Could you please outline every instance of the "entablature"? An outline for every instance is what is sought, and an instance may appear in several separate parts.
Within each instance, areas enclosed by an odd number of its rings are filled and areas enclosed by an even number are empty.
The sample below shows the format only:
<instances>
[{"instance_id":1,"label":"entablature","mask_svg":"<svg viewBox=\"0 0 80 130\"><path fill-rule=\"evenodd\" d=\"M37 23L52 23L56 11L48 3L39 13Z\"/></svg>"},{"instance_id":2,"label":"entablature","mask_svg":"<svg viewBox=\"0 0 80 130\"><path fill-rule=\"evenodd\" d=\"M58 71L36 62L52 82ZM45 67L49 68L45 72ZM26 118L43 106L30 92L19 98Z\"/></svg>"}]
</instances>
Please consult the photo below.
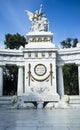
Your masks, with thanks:
<instances>
[{"instance_id":1,"label":"entablature","mask_svg":"<svg viewBox=\"0 0 80 130\"><path fill-rule=\"evenodd\" d=\"M59 65L67 64L71 64L75 63L76 64L80 63L80 49L79 47L71 48L62 49L54 48L47 48L49 47L45 48L22 48L21 50L7 49L0 49L0 64L4 63L7 64L14 64L27 62L27 60L32 59L52 59L52 60L56 59L56 64Z\"/></svg>"},{"instance_id":2,"label":"entablature","mask_svg":"<svg viewBox=\"0 0 80 130\"><path fill-rule=\"evenodd\" d=\"M0 66L2 63L7 64L12 64L10 65L15 64L19 62L24 62L23 55L24 57L22 50L8 49L3 49L1 50L0 48Z\"/></svg>"},{"instance_id":3,"label":"entablature","mask_svg":"<svg viewBox=\"0 0 80 130\"><path fill-rule=\"evenodd\" d=\"M57 65L62 64L73 64L73 63L77 64L80 60L80 48L76 47L75 48L71 48L59 49L57 52Z\"/></svg>"}]
</instances>

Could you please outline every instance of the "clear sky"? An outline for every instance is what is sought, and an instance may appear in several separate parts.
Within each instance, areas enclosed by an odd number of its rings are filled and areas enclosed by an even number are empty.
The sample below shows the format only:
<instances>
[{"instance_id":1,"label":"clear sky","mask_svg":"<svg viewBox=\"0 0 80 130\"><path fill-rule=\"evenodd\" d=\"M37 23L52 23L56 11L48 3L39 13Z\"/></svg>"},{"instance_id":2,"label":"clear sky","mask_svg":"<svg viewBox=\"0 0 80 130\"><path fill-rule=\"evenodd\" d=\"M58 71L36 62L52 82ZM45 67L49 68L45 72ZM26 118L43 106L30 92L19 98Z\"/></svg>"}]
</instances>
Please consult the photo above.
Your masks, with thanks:
<instances>
[{"instance_id":1,"label":"clear sky","mask_svg":"<svg viewBox=\"0 0 80 130\"><path fill-rule=\"evenodd\" d=\"M57 45L59 45L62 40L64 40L69 37L72 38L78 38L78 39L80 43L80 0L0 0L0 45L3 45L4 43L5 38L5 34L10 33L10 34L14 34L18 33L25 36L26 38L26 33L28 33L30 29L30 22L27 15L25 14L25 10L28 10L34 12L40 8L40 4L44 5L43 6L43 12L45 12L49 21L50 25L49 29L54 35L54 37L53 42Z\"/></svg>"}]
</instances>

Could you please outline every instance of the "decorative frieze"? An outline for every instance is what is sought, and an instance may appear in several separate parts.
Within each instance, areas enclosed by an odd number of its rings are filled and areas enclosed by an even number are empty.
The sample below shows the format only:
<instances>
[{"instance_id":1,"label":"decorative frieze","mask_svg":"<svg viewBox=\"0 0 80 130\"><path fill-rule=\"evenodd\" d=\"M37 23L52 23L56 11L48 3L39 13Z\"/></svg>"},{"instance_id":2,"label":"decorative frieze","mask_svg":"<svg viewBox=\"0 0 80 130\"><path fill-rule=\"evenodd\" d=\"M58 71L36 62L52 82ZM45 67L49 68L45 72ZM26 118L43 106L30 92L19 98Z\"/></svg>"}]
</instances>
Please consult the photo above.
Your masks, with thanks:
<instances>
[{"instance_id":1,"label":"decorative frieze","mask_svg":"<svg viewBox=\"0 0 80 130\"><path fill-rule=\"evenodd\" d=\"M31 58L31 53L28 53L28 58Z\"/></svg>"},{"instance_id":2,"label":"decorative frieze","mask_svg":"<svg viewBox=\"0 0 80 130\"><path fill-rule=\"evenodd\" d=\"M42 57L45 57L45 53L42 53Z\"/></svg>"},{"instance_id":3,"label":"decorative frieze","mask_svg":"<svg viewBox=\"0 0 80 130\"><path fill-rule=\"evenodd\" d=\"M52 53L50 53L52 52L48 53L49 57L52 57Z\"/></svg>"},{"instance_id":4,"label":"decorative frieze","mask_svg":"<svg viewBox=\"0 0 80 130\"><path fill-rule=\"evenodd\" d=\"M28 52L24 54L24 58L27 59L42 58L42 59L46 58L48 58L51 59L49 58L53 59L51 58L55 59L56 57L55 53L53 52L46 52L42 51L44 52L34 51L36 52Z\"/></svg>"},{"instance_id":5,"label":"decorative frieze","mask_svg":"<svg viewBox=\"0 0 80 130\"><path fill-rule=\"evenodd\" d=\"M38 37L32 37L28 38L28 42L51 42L52 40L52 38L50 37L42 37L38 36L40 37L36 36Z\"/></svg>"},{"instance_id":6,"label":"decorative frieze","mask_svg":"<svg viewBox=\"0 0 80 130\"><path fill-rule=\"evenodd\" d=\"M35 53L35 58L38 58L38 53Z\"/></svg>"}]
</instances>

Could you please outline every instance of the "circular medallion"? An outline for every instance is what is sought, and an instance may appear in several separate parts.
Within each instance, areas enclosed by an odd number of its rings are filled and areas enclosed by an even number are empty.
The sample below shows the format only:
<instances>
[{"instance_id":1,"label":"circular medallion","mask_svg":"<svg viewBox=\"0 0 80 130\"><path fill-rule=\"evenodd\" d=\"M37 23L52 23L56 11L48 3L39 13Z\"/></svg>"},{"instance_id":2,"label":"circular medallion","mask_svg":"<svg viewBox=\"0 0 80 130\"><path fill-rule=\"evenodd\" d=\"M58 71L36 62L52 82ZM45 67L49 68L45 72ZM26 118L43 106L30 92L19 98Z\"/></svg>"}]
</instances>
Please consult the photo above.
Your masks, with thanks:
<instances>
[{"instance_id":1,"label":"circular medallion","mask_svg":"<svg viewBox=\"0 0 80 130\"><path fill-rule=\"evenodd\" d=\"M41 64L37 64L34 68L34 70L35 74L39 76L43 76L46 72L47 70L45 65Z\"/></svg>"}]
</instances>

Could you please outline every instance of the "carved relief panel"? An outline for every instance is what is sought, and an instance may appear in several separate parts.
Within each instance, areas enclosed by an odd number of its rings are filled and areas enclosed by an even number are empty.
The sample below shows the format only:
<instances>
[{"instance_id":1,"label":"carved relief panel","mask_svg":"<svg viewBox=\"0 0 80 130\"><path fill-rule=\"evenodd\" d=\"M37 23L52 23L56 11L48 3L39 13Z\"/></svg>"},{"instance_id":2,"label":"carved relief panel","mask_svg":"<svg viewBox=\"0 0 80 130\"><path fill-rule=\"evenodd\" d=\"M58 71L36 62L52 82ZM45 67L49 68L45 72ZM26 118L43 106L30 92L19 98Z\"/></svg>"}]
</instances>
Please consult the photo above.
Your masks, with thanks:
<instances>
[{"instance_id":1,"label":"carved relief panel","mask_svg":"<svg viewBox=\"0 0 80 130\"><path fill-rule=\"evenodd\" d=\"M31 91L32 91L35 92L33 91L40 93L44 93L42 92L48 91L46 92L50 91L52 84L53 86L52 81L54 77L53 76L52 63L47 64L49 65L42 64L44 63L33 64L33 65L29 63L28 66L28 70L27 74L28 72L28 77L26 77L28 81L28 87L30 87Z\"/></svg>"}]
</instances>

